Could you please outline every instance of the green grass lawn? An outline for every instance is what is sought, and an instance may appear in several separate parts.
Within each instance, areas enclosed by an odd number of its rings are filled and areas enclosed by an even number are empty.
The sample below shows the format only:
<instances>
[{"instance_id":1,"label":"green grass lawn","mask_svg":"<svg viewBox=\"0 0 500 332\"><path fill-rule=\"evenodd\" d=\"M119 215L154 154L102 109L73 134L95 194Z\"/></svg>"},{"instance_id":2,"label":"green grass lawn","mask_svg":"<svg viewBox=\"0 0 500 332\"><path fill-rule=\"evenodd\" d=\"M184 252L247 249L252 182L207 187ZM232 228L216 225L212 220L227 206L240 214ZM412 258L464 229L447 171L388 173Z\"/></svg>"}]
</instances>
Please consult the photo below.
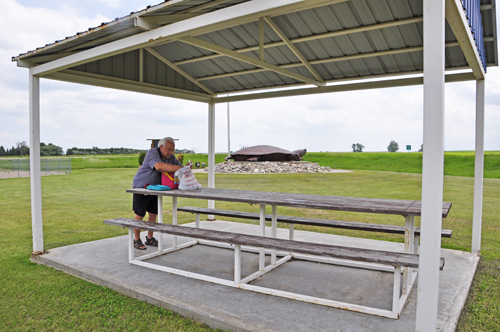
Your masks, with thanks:
<instances>
[{"instance_id":1,"label":"green grass lawn","mask_svg":"<svg viewBox=\"0 0 500 332\"><path fill-rule=\"evenodd\" d=\"M45 266L34 265L29 259L32 246L29 178L0 179L0 219L1 225L0 254L0 330L44 330L51 331L74 330L125 330L210 331L208 327L165 310L133 299ZM47 249L127 234L125 229L102 224L104 219L119 217L132 217L131 195L124 192L130 187L136 168L75 169L71 175L51 176L42 177L42 188L45 248ZM352 173L322 174L242 175L216 174L216 186L220 188L287 192L400 199L420 199L421 175L416 173L388 172L359 170ZM466 306L459 323L459 331L500 331L500 227L497 208L500 195L500 179L490 178L484 180L484 198L482 256ZM443 220L443 228L453 229L454 237L441 241L444 248L470 251L473 195L473 177L444 176L444 200L454 202L449 217ZM404 219L398 216L387 216L333 211L305 210L280 207L279 214L404 225ZM402 236L296 225L296 229L403 242ZM216 202L217 208L258 212L258 206L226 202ZM206 201L179 199L179 205L206 206ZM193 222L191 214L179 213L179 223ZM202 186L207 186L207 174L196 174ZM171 210L170 200L165 200L164 210L167 216ZM239 222L258 223L241 219Z\"/></svg>"},{"instance_id":2,"label":"green grass lawn","mask_svg":"<svg viewBox=\"0 0 500 332\"><path fill-rule=\"evenodd\" d=\"M312 152L305 155L304 160L318 163L323 166L328 166L332 168L344 169L373 170L385 171L390 170L395 172L416 173L421 174L422 170L422 153L415 152L411 153L366 152L360 153L316 153ZM473 151L459 151L455 152L445 152L444 159L444 175L474 177L474 160L475 156ZM484 157L484 178L500 178L500 152L496 151L486 151Z\"/></svg>"}]
</instances>

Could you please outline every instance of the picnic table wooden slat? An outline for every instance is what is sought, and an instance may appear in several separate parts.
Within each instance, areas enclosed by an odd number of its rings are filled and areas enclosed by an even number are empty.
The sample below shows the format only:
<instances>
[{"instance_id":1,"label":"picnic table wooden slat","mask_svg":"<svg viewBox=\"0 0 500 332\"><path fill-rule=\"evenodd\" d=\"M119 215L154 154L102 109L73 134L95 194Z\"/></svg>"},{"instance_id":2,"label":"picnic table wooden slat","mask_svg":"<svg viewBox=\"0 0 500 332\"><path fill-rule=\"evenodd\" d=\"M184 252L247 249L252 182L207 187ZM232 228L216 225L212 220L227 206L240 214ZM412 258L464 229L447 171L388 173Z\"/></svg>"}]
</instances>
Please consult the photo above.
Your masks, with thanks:
<instances>
[{"instance_id":1,"label":"picnic table wooden slat","mask_svg":"<svg viewBox=\"0 0 500 332\"><path fill-rule=\"evenodd\" d=\"M417 254L400 253L385 251L329 245L298 241L264 237L259 236L235 233L173 225L123 218L116 218L103 221L107 224L131 228L135 228L169 234L227 243L245 245L249 246L288 251L306 254L327 256L342 259L382 264L394 266L405 266L414 268L418 268L418 263L419 259ZM444 258L441 258L440 269L444 268Z\"/></svg>"},{"instance_id":2,"label":"picnic table wooden slat","mask_svg":"<svg viewBox=\"0 0 500 332\"><path fill-rule=\"evenodd\" d=\"M268 192L223 189L215 188L202 188L198 190L186 191L179 190L157 191L141 188L127 189L127 193L135 193L147 195L156 195L199 199L216 200L254 204L260 204L319 209L368 213L391 214L407 216L420 216L421 212L421 201L382 199L334 196L316 195L288 193ZM451 202L443 202L442 211L442 217L446 219L452 204Z\"/></svg>"},{"instance_id":3,"label":"picnic table wooden slat","mask_svg":"<svg viewBox=\"0 0 500 332\"><path fill-rule=\"evenodd\" d=\"M297 217L291 216L277 215L277 220L278 222L328 227L365 231L373 231L385 233L404 234L407 227L403 226L384 224L377 224L357 222L347 221L332 220L312 218ZM237 211L184 206L178 208L178 211L184 212L205 214L210 215L215 215L245 219L258 220L260 219L260 214L256 213ZM442 229L442 237L451 238L452 234L452 230ZM265 220L270 221L273 219L271 214L265 214ZM415 226L415 235L420 235L420 228Z\"/></svg>"}]
</instances>

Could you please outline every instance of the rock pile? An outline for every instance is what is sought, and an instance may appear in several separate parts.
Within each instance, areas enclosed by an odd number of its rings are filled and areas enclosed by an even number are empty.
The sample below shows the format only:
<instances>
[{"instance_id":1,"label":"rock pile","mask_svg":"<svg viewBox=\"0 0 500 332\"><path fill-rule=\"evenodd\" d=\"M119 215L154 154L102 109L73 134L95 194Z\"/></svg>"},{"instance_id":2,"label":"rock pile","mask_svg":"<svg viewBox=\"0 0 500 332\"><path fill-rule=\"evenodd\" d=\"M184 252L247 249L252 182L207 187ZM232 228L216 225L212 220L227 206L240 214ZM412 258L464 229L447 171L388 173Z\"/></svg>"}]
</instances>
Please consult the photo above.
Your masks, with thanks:
<instances>
[{"instance_id":1,"label":"rock pile","mask_svg":"<svg viewBox=\"0 0 500 332\"><path fill-rule=\"evenodd\" d=\"M262 174L267 173L330 173L334 171L329 167L321 166L316 163L305 162L301 161L299 162L295 161L289 162L237 162L227 161L217 164L215 167L215 173L222 173Z\"/></svg>"}]
</instances>

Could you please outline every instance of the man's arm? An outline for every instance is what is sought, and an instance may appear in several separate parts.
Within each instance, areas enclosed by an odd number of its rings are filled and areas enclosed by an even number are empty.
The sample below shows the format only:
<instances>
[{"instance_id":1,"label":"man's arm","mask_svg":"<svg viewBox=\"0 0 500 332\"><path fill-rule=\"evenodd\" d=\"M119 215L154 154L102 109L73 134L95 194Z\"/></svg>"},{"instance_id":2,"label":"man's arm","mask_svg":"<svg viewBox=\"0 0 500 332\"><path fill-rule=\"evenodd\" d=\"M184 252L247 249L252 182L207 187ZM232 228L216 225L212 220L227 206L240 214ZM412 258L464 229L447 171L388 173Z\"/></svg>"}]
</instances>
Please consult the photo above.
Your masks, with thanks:
<instances>
[{"instance_id":1,"label":"man's arm","mask_svg":"<svg viewBox=\"0 0 500 332\"><path fill-rule=\"evenodd\" d=\"M182 166L174 165L160 162L156 162L158 163L155 163L154 167L157 171L164 172L175 172L181 168L182 168Z\"/></svg>"}]
</instances>

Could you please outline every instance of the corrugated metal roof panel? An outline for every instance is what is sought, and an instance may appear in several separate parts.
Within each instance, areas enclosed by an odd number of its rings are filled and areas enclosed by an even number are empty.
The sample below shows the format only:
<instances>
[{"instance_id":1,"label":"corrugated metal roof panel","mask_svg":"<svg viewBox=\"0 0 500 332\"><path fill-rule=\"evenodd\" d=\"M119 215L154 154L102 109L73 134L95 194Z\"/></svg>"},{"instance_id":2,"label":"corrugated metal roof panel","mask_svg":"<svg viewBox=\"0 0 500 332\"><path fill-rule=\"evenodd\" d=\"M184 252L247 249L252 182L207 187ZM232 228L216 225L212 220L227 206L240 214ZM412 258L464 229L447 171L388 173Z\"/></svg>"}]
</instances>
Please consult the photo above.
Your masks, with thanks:
<instances>
[{"instance_id":1,"label":"corrugated metal roof panel","mask_svg":"<svg viewBox=\"0 0 500 332\"><path fill-rule=\"evenodd\" d=\"M407 53L367 56L374 52L396 50L423 45L423 22L412 23L348 34L343 34L332 37L321 37L321 34L396 20L422 17L422 0L348 0L340 3L270 17L280 30L292 41L297 38L312 37L293 44L308 61L335 59L335 61L312 65L324 80L347 79L375 75L412 72L423 69L423 55L421 50ZM215 54L211 51L178 41L169 41L153 48L172 63L187 61L177 66L194 78L205 78L200 82L216 93L256 89L279 86L301 84L299 80L268 70L264 70L244 61L218 55L207 59L203 57ZM134 26L134 17L141 15L145 17L192 13L204 13L239 4L249 0L230 0L208 7L212 0L174 0L148 8L73 37L39 49L36 55L54 54L87 49L139 33L145 30ZM259 25L257 21L246 23L195 36L204 41L232 50L239 50L254 47L241 53L258 60ZM139 51L133 51L73 68L82 71L135 81L139 79ZM144 80L148 83L206 93L197 86L148 52L144 52ZM288 46L282 45L264 48L264 60L274 66L284 66L289 71L315 80L313 75ZM486 9L483 13L484 35L494 37L485 41L485 50L488 63L497 63L496 19L494 10ZM446 47L446 67L460 67L468 65L460 47ZM281 37L265 22L264 43L281 42ZM447 22L445 36L447 43L456 40ZM342 60L337 58L362 54L364 58ZM17 58L29 58L34 54L26 54ZM495 3L487 0L481 0L481 4Z\"/></svg>"}]
</instances>

